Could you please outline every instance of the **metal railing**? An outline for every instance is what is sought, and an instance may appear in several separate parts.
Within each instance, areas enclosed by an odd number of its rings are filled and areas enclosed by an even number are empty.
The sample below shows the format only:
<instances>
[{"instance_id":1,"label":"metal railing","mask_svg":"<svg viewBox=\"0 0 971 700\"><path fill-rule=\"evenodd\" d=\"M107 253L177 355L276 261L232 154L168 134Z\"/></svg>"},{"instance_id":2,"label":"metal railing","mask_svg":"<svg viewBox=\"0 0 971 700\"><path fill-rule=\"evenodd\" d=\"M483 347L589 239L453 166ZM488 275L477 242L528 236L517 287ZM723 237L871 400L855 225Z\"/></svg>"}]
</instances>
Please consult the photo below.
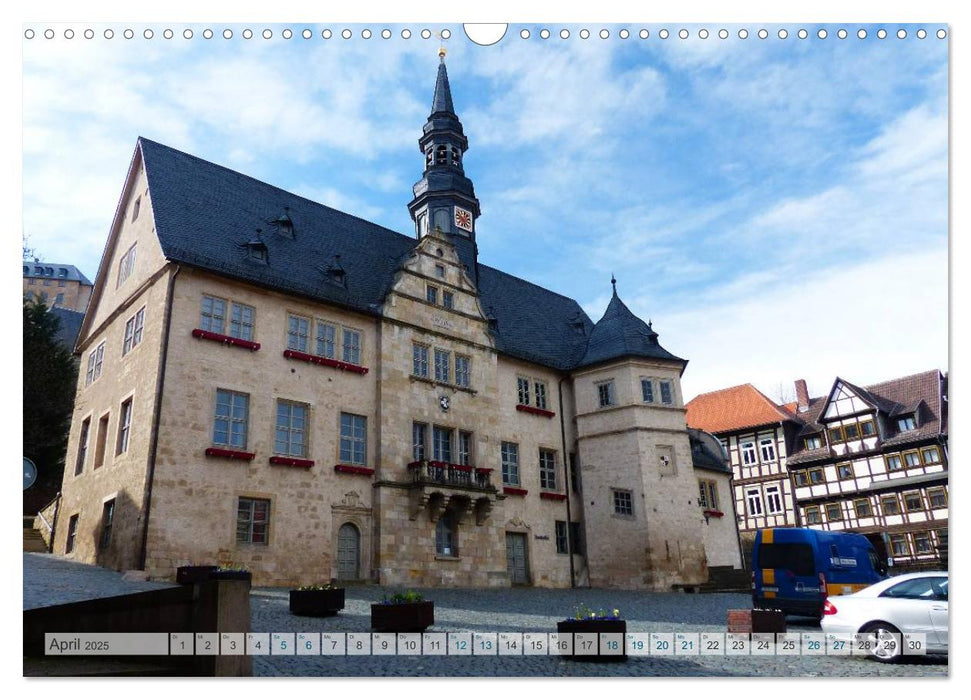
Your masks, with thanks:
<instances>
[{"instance_id":1,"label":"metal railing","mask_svg":"<svg viewBox=\"0 0 971 700\"><path fill-rule=\"evenodd\" d=\"M489 490L494 490L491 480L492 469L427 460L409 463L408 468L415 484L433 484Z\"/></svg>"}]
</instances>

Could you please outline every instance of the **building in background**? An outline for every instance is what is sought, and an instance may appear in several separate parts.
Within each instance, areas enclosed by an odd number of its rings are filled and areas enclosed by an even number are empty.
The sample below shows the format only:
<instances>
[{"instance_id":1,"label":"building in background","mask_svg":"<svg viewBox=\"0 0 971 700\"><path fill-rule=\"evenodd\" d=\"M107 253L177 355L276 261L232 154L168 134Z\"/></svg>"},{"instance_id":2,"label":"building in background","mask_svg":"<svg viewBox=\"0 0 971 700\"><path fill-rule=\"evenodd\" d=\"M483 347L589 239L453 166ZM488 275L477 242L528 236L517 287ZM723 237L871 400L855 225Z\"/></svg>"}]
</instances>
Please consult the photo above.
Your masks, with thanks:
<instances>
[{"instance_id":1,"label":"building in background","mask_svg":"<svg viewBox=\"0 0 971 700\"><path fill-rule=\"evenodd\" d=\"M780 407L749 385L703 394L688 403L688 424L715 433L729 450L735 477L735 495L742 538L750 544L757 528L793 525L865 533L880 552L902 567L938 566L947 559L948 485L947 377L937 369L864 387L838 377L826 396L810 399L805 381L796 381L796 403Z\"/></svg>"},{"instance_id":2,"label":"building in background","mask_svg":"<svg viewBox=\"0 0 971 700\"><path fill-rule=\"evenodd\" d=\"M32 261L23 260L23 292L28 298L42 302L51 307L58 307L83 313L86 309L93 289L92 283L73 265L58 263L43 262L36 259Z\"/></svg>"},{"instance_id":3,"label":"building in background","mask_svg":"<svg viewBox=\"0 0 971 700\"><path fill-rule=\"evenodd\" d=\"M591 585L662 590L696 586L708 580L708 544L731 566L722 546L736 539L734 518L716 516L727 496L727 475L691 445L679 382L687 362L663 349L653 328L631 313L615 290L603 318L594 324L575 301L482 264L476 242L479 202L462 165L468 142L453 106L445 64L441 61L430 115L418 142L425 167L408 206L416 229L404 236L144 138L138 141L77 345L82 360L54 552L120 569L144 569L151 577L171 578L177 565L208 561L249 567L257 585L293 585L336 579L427 586Z\"/></svg>"}]
</instances>

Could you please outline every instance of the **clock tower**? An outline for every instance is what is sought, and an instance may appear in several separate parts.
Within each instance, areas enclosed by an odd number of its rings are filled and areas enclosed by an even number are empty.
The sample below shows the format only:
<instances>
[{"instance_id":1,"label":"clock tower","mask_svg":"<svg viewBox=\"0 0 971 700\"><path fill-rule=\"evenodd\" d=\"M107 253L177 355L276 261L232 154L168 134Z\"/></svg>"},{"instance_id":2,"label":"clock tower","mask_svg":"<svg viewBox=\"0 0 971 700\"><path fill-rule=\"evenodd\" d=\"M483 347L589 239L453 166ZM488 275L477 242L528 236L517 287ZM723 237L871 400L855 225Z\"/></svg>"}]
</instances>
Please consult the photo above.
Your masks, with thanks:
<instances>
[{"instance_id":1,"label":"clock tower","mask_svg":"<svg viewBox=\"0 0 971 700\"><path fill-rule=\"evenodd\" d=\"M475 241L476 221L480 214L479 202L475 195L472 182L464 174L463 159L469 145L461 124L454 111L446 68L444 61L445 52L443 48L439 52L440 61L431 112L418 143L425 160L423 176L414 186L414 199L407 205L415 226L416 235L419 239L436 228L445 233L458 252L472 279L477 283L477 246Z\"/></svg>"}]
</instances>

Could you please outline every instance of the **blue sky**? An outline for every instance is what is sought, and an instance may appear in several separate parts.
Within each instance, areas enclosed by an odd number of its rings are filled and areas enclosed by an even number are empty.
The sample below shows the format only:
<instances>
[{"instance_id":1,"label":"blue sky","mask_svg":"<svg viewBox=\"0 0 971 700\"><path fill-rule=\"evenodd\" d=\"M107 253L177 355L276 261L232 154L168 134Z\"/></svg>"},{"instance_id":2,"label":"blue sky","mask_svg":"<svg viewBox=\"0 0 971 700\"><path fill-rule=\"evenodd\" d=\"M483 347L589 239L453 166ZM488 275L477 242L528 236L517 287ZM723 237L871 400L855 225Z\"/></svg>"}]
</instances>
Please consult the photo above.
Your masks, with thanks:
<instances>
[{"instance_id":1,"label":"blue sky","mask_svg":"<svg viewBox=\"0 0 971 700\"><path fill-rule=\"evenodd\" d=\"M38 36L23 43L23 221L29 241L47 260L74 263L93 279L137 136L145 136L407 234L412 230L406 207L423 164L416 142L431 105L439 42L419 37L420 28L450 28L447 62L454 101L471 146L464 165L483 207L477 230L481 261L575 298L596 322L607 305L613 273L621 296L636 313L652 321L666 349L690 360L683 382L685 397L749 381L775 399L803 377L814 395L826 392L837 374L862 384L947 365L948 157L948 42L933 36L939 25L781 24L577 24L513 25L496 47L477 47L454 25L152 24L110 25L116 37L103 39L104 24L36 25ZM49 25L57 30L53 41L39 35ZM346 25L354 31L349 41L337 35ZM207 25L217 31L211 40L200 37ZM257 32L251 40L240 37L246 26ZM717 27L727 27L729 39L717 38ZM129 25L136 38L122 38Z\"/></svg>"}]
</instances>

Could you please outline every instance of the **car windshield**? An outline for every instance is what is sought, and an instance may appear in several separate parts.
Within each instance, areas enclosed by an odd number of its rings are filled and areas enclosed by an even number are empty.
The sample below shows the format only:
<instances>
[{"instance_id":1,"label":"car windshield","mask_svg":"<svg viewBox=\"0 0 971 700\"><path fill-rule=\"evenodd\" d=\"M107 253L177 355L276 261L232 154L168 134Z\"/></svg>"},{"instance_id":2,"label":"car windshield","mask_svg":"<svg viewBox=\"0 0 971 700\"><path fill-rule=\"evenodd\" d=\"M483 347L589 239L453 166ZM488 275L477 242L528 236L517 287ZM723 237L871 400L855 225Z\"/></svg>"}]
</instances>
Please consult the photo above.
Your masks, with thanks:
<instances>
[{"instance_id":1,"label":"car windshield","mask_svg":"<svg viewBox=\"0 0 971 700\"><path fill-rule=\"evenodd\" d=\"M883 597L932 600L942 598L947 599L948 579L943 577L923 577L912 579L893 585L881 594Z\"/></svg>"}]
</instances>

